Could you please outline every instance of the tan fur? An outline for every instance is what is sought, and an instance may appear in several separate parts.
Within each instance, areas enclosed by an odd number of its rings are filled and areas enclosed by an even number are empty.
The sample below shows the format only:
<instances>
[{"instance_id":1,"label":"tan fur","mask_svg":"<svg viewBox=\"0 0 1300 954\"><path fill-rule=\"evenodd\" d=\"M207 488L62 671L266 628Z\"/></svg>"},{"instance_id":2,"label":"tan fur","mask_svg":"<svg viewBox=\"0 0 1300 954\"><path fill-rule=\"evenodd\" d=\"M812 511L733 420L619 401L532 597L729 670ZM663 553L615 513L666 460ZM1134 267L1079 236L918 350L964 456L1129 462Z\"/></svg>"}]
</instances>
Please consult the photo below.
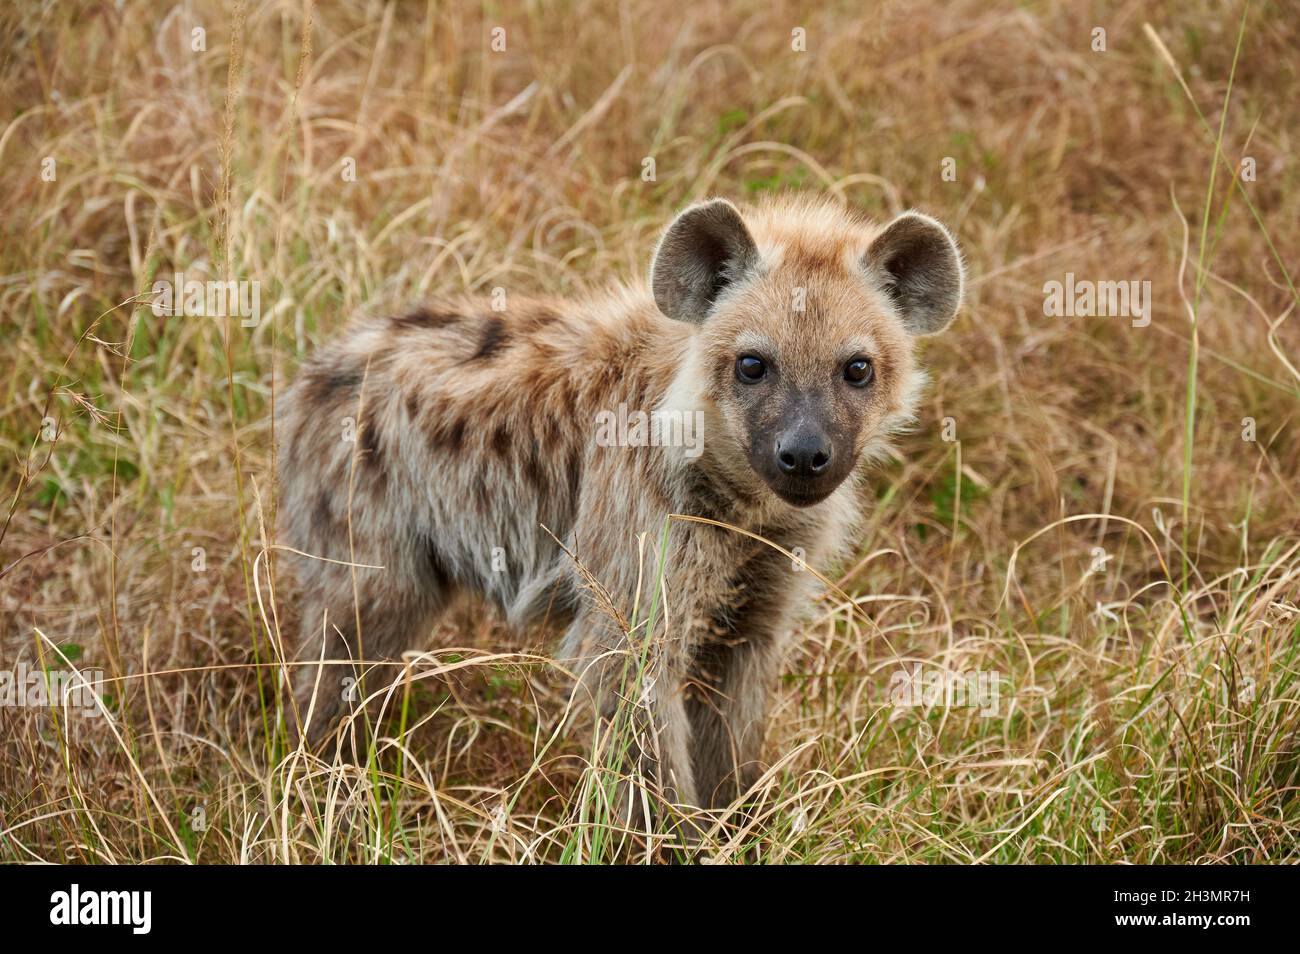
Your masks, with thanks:
<instances>
[{"instance_id":1,"label":"tan fur","mask_svg":"<svg viewBox=\"0 0 1300 954\"><path fill-rule=\"evenodd\" d=\"M700 324L668 317L655 307L661 283L681 272L666 301L700 275L671 257L712 247L684 224L656 259L655 298L644 283L577 302L511 297L504 312L478 300L437 301L400 318L359 320L306 364L280 407L283 542L319 557L384 566L355 572L333 563L294 558L304 610L302 657L390 659L419 644L452 594L468 590L497 605L514 626L549 618L567 627L560 652L584 667L601 716L613 717L630 639L615 619L647 613L658 544L668 514L698 515L754 532L822 567L851 545L858 506L855 478L911 415L922 383L902 305L890 298L891 275L862 267L881 229L830 205L784 201L744 212L752 244L742 279L723 286ZM677 520L670 530L660 624L654 634L646 707L637 706L641 764L673 799L703 805L727 803L757 776L766 707L786 638L813 578L771 547L731 530ZM770 452L768 435L786 427L795 396L836 442L837 484L814 506L796 506L781 498L753 464ZM694 458L681 447L599 446L596 415L620 407L699 414L704 422L703 453ZM342 704L344 667L303 667L296 685L303 708L319 682L313 729L328 729ZM735 365L743 350L774 355L768 393L737 382ZM876 379L865 391L846 388L840 365L856 352L871 356ZM570 559L542 527L552 531L613 599L615 614L599 604ZM356 443L344 440L346 417L358 422ZM719 204L714 218L726 229L731 207ZM804 312L790 308L799 288L806 290ZM645 557L638 558L638 534L646 535Z\"/></svg>"}]
</instances>

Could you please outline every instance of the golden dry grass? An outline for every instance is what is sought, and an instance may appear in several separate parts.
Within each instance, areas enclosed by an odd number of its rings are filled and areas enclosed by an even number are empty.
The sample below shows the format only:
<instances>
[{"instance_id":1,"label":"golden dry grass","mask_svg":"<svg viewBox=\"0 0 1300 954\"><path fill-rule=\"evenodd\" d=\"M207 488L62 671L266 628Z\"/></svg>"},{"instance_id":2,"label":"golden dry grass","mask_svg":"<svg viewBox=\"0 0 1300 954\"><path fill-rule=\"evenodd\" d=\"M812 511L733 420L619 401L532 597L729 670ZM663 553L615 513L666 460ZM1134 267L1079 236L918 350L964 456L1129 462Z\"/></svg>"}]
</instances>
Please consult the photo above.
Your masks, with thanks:
<instances>
[{"instance_id":1,"label":"golden dry grass","mask_svg":"<svg viewBox=\"0 0 1300 954\"><path fill-rule=\"evenodd\" d=\"M1295 135L1300 18L1293 4L859 3L526 3L247 3L15 3L0 14L0 186L5 224L0 254L5 520L0 538L0 670L26 665L106 671L104 719L40 708L0 708L0 859L8 861L641 861L676 857L667 833L632 836L610 827L599 808L602 777L577 733L563 733L568 686L546 661L544 634L509 635L474 606L457 613L396 683L404 714L375 729L374 757L329 763L283 748L275 731L276 629L293 609L267 574L272 402L303 354L356 311L396 309L421 296L494 288L565 294L645 270L654 237L675 208L694 198L792 189L828 193L880 217L915 206L948 221L961 240L972 277L964 315L925 351L934 379L918 428L879 477L861 550L811 615L787 664L766 749L773 766L747 812L716 818L699 856L745 862L1262 862L1300 858L1300 595L1300 333L1290 279L1300 272L1300 196ZM132 300L171 271L262 282L263 323L159 317ZM1003 692L998 718L960 707L890 708L890 675L917 662L936 670L997 672ZM1043 316L1043 284L1065 276L1152 282L1153 322ZM1107 51L1089 48L1095 26L1107 28ZM791 50L793 28L807 30L807 52ZM506 27L506 51L490 49L496 25ZM1233 182L1246 155L1257 177Z\"/></svg>"}]
</instances>

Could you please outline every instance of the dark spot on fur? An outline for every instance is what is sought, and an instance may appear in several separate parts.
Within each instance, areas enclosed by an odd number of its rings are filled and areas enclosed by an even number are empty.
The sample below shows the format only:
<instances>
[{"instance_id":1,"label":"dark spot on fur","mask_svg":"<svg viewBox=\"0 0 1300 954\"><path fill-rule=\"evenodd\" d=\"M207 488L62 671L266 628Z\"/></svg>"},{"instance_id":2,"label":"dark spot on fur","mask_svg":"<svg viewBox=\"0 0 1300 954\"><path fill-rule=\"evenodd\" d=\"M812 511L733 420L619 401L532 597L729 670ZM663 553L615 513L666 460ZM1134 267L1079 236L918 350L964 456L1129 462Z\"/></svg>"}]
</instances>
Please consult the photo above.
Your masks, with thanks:
<instances>
[{"instance_id":1,"label":"dark spot on fur","mask_svg":"<svg viewBox=\"0 0 1300 954\"><path fill-rule=\"evenodd\" d=\"M454 575L449 562L445 559L434 541L430 539L426 546L428 561L428 568L432 582L437 587L446 588L450 587L454 581Z\"/></svg>"},{"instance_id":2,"label":"dark spot on fur","mask_svg":"<svg viewBox=\"0 0 1300 954\"><path fill-rule=\"evenodd\" d=\"M418 394L414 391L409 391L405 398L405 407L408 418L412 421L418 420L420 414L420 404Z\"/></svg>"},{"instance_id":3,"label":"dark spot on fur","mask_svg":"<svg viewBox=\"0 0 1300 954\"><path fill-rule=\"evenodd\" d=\"M421 307L407 314L390 318L391 322L397 329L434 329L446 327L459 321L462 317L458 312L445 308Z\"/></svg>"},{"instance_id":4,"label":"dark spot on fur","mask_svg":"<svg viewBox=\"0 0 1300 954\"><path fill-rule=\"evenodd\" d=\"M387 481L386 463L382 448L382 439L375 415L367 411L360 432L361 462L375 481L377 487L382 487Z\"/></svg>"},{"instance_id":5,"label":"dark spot on fur","mask_svg":"<svg viewBox=\"0 0 1300 954\"><path fill-rule=\"evenodd\" d=\"M491 441L491 445L494 452L498 455L504 457L508 455L510 451L512 442L512 436L508 428L503 425L497 427L493 434Z\"/></svg>"},{"instance_id":6,"label":"dark spot on fur","mask_svg":"<svg viewBox=\"0 0 1300 954\"><path fill-rule=\"evenodd\" d=\"M498 317L490 317L484 324L482 334L476 351L470 360L475 361L490 359L508 344L509 336L504 320Z\"/></svg>"},{"instance_id":7,"label":"dark spot on fur","mask_svg":"<svg viewBox=\"0 0 1300 954\"><path fill-rule=\"evenodd\" d=\"M541 493L547 489L547 483L545 470L537 444L533 442L524 460L524 479L527 484L534 492Z\"/></svg>"},{"instance_id":8,"label":"dark spot on fur","mask_svg":"<svg viewBox=\"0 0 1300 954\"><path fill-rule=\"evenodd\" d=\"M331 533L333 521L330 494L326 491L322 491L318 497L314 508L312 512L311 523L314 538L318 540L328 540Z\"/></svg>"},{"instance_id":9,"label":"dark spot on fur","mask_svg":"<svg viewBox=\"0 0 1300 954\"><path fill-rule=\"evenodd\" d=\"M461 419L443 420L438 421L430 435L433 446L437 450L446 450L455 452L460 450L464 442L465 421Z\"/></svg>"},{"instance_id":10,"label":"dark spot on fur","mask_svg":"<svg viewBox=\"0 0 1300 954\"><path fill-rule=\"evenodd\" d=\"M318 404L331 403L334 399L352 397L362 380L361 374L356 368L336 365L322 365L309 370L306 379L306 393L309 401Z\"/></svg>"},{"instance_id":11,"label":"dark spot on fur","mask_svg":"<svg viewBox=\"0 0 1300 954\"><path fill-rule=\"evenodd\" d=\"M381 453L380 444L380 433L373 416L368 414L362 427L360 437L363 456L371 463L378 463L377 459Z\"/></svg>"}]
</instances>

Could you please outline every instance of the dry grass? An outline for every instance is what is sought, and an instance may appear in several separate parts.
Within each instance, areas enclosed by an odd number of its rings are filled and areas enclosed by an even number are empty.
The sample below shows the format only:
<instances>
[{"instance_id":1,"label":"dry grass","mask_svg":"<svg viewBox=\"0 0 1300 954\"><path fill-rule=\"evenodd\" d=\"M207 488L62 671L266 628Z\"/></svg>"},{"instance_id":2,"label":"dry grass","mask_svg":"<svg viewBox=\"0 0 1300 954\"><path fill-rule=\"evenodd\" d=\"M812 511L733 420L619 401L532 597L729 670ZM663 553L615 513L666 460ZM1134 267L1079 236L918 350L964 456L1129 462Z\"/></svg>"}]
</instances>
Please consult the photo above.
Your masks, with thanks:
<instances>
[{"instance_id":1,"label":"dry grass","mask_svg":"<svg viewBox=\"0 0 1300 954\"><path fill-rule=\"evenodd\" d=\"M650 860L675 856L667 835L631 836L608 825L599 807L605 776L576 733L563 733L568 686L545 659L545 634L510 635L470 606L441 628L437 648L396 673L395 716L373 730L370 756L331 764L282 747L276 733L276 626L293 611L262 560L272 508L270 405L302 354L359 309L394 309L421 295L506 288L564 294L644 270L655 231L687 199L792 188L832 193L880 217L910 205L944 218L960 236L972 274L968 305L951 332L926 347L935 383L898 461L880 473L861 550L812 614L788 663L767 745L772 765L748 811L715 819L702 854L720 862L1295 862L1300 778L1300 337L1290 276L1300 272L1300 194L1294 125L1300 22L1292 5L1193 3L683 4L677 15L648 0L497 5L333 2L305 17L301 4L125 3L9 4L0 16L0 130L3 530L0 539L0 670L25 664L105 670L105 719L41 708L0 708L0 860L299 862ZM265 320L254 330L213 318L160 318L131 299L178 268L192 277L260 280ZM1152 281L1153 321L1044 318L1042 286L1064 277ZM890 708L889 676L912 665L1000 674L999 716L959 707ZM1254 157L1257 181L1233 182L1240 157ZM1107 27L1107 52L1090 50L1092 27ZM507 27L505 53L489 49L495 24ZM791 29L806 28L808 52L791 51ZM206 28L206 52L190 51L192 27ZM940 178L943 157L956 159L957 181ZM960 442L940 439L948 417Z\"/></svg>"}]
</instances>

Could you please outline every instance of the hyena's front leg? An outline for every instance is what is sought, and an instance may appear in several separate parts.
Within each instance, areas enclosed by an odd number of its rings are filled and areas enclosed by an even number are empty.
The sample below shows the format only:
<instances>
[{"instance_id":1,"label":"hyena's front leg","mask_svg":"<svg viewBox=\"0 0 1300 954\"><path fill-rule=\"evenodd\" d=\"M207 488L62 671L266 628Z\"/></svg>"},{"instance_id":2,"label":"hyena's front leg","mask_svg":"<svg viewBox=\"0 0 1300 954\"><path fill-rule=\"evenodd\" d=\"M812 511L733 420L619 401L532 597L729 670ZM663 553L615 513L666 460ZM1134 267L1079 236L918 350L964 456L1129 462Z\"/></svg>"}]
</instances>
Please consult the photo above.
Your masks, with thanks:
<instances>
[{"instance_id":1,"label":"hyena's front leg","mask_svg":"<svg viewBox=\"0 0 1300 954\"><path fill-rule=\"evenodd\" d=\"M716 637L696 650L687 704L692 730L692 761L697 787L703 806L717 808L727 806L757 780L763 768L760 758L766 726L769 698L774 689L780 665L779 643L770 633Z\"/></svg>"},{"instance_id":2,"label":"hyena's front leg","mask_svg":"<svg viewBox=\"0 0 1300 954\"><path fill-rule=\"evenodd\" d=\"M581 613L572 625L566 645L583 647L574 661L581 672L580 690L591 695L601 735L603 763L626 776L635 770L657 785L668 802L693 805L699 804L690 755L690 724L684 701L684 669L674 654L652 646L648 651L622 634L610 637L610 627L595 619L597 611ZM622 820L639 820L640 794L635 785L625 781L618 784L616 808Z\"/></svg>"},{"instance_id":3,"label":"hyena's front leg","mask_svg":"<svg viewBox=\"0 0 1300 954\"><path fill-rule=\"evenodd\" d=\"M792 562L785 552L798 544L795 536L783 540L784 551L765 544L754 546L743 560L730 588L696 618L706 620L690 642L692 648L687 706L692 728L692 762L703 807L724 808L754 785L764 770L761 758L770 707L795 615L817 579L807 571L806 555ZM820 556L821 549L809 547Z\"/></svg>"}]
</instances>

